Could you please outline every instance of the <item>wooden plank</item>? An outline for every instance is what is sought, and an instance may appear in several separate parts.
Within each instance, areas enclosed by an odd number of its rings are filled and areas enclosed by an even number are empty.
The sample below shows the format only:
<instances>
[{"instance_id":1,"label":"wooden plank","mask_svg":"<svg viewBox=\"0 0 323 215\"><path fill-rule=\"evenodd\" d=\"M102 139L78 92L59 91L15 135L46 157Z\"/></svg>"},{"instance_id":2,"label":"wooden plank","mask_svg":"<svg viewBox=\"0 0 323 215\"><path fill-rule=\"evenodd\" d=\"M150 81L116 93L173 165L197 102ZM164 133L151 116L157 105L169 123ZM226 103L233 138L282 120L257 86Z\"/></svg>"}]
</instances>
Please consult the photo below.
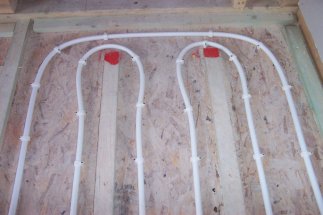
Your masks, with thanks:
<instances>
[{"instance_id":1,"label":"wooden plank","mask_svg":"<svg viewBox=\"0 0 323 215\"><path fill-rule=\"evenodd\" d=\"M19 67L21 62L23 50L25 44L25 40L29 26L29 20L23 20L17 22L15 27L14 34L12 40L11 45L8 51L3 68L3 70L0 75L0 111L1 109L0 118L0 149L3 141L3 133L7 123L8 115L9 115L12 102L13 95L16 87L16 82L18 74L20 70Z\"/></svg>"},{"instance_id":2,"label":"wooden plank","mask_svg":"<svg viewBox=\"0 0 323 215\"><path fill-rule=\"evenodd\" d=\"M15 9L17 4L17 0L0 0L0 13L14 13L15 11Z\"/></svg>"},{"instance_id":3,"label":"wooden plank","mask_svg":"<svg viewBox=\"0 0 323 215\"><path fill-rule=\"evenodd\" d=\"M247 1L248 0L232 0L232 4L233 8L236 8L241 9L245 8Z\"/></svg>"},{"instance_id":4,"label":"wooden plank","mask_svg":"<svg viewBox=\"0 0 323 215\"><path fill-rule=\"evenodd\" d=\"M320 57L319 53L316 47L311 33L308 28L306 24L303 16L301 12L302 11L298 11L297 15L300 27L303 33L306 40L307 44L309 48L314 61L317 67L321 80L322 82L323 78L323 62Z\"/></svg>"},{"instance_id":5,"label":"wooden plank","mask_svg":"<svg viewBox=\"0 0 323 215\"><path fill-rule=\"evenodd\" d=\"M216 27L223 24L242 27L243 26L260 26L272 24L288 25L296 21L295 17L292 13L268 12L256 12L251 10L247 10L230 12L206 12L202 10L190 13L186 12L188 11L161 13L133 14L106 15L108 16L82 17L60 18L51 19L53 18L34 19L34 32L57 32L80 31L99 31L108 29L125 30L136 30L139 28L142 30L155 29L157 25L159 29L172 29L170 28L178 29L178 26L190 28L195 27L202 28L204 27L208 29Z\"/></svg>"},{"instance_id":6,"label":"wooden plank","mask_svg":"<svg viewBox=\"0 0 323 215\"><path fill-rule=\"evenodd\" d=\"M15 23L1 23L0 26L0 37L12 37L13 35L14 30L15 26Z\"/></svg>"},{"instance_id":7,"label":"wooden plank","mask_svg":"<svg viewBox=\"0 0 323 215\"><path fill-rule=\"evenodd\" d=\"M214 116L214 120L219 166L220 181L222 189L223 202L224 204L223 213L228 215L245 214L245 209L242 184L242 178L241 180L235 145L234 130L231 123L229 102L228 98L231 98L231 90L229 86L228 80L226 80L225 73L226 72L223 59L221 58L205 58L208 83L208 87L210 92Z\"/></svg>"},{"instance_id":8,"label":"wooden plank","mask_svg":"<svg viewBox=\"0 0 323 215\"><path fill-rule=\"evenodd\" d=\"M285 26L285 38L288 42L291 54L296 65L296 69L298 73L300 79L304 87L304 90L310 107L313 111L315 118L317 124L323 136L323 89L318 75L315 66L309 53L304 39L301 30L296 26Z\"/></svg>"},{"instance_id":9,"label":"wooden plank","mask_svg":"<svg viewBox=\"0 0 323 215\"><path fill-rule=\"evenodd\" d=\"M98 149L96 173L96 182L94 202L94 214L113 214L114 203L114 188L115 166L116 131L117 109L118 80L119 65L112 65L107 62L104 62L104 69L102 89L101 112L100 116Z\"/></svg>"}]
</instances>

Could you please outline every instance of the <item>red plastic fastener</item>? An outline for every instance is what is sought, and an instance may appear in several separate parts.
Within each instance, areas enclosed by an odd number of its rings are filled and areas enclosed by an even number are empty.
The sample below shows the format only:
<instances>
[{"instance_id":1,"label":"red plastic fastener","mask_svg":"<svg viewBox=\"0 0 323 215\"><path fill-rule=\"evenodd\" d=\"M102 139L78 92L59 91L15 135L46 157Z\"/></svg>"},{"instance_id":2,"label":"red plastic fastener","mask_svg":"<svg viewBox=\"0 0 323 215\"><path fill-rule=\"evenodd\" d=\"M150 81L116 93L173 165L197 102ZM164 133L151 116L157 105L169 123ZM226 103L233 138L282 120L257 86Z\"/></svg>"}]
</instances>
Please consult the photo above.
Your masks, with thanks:
<instances>
[{"instance_id":1,"label":"red plastic fastener","mask_svg":"<svg viewBox=\"0 0 323 215\"><path fill-rule=\"evenodd\" d=\"M207 57L211 58L215 58L219 57L220 53L219 54L219 49L217 48L211 47L207 47L203 49L204 56Z\"/></svg>"},{"instance_id":2,"label":"red plastic fastener","mask_svg":"<svg viewBox=\"0 0 323 215\"><path fill-rule=\"evenodd\" d=\"M115 65L119 63L120 53L117 51L112 51L107 53L106 53L104 57L104 59L105 61L111 63L109 64Z\"/></svg>"}]
</instances>

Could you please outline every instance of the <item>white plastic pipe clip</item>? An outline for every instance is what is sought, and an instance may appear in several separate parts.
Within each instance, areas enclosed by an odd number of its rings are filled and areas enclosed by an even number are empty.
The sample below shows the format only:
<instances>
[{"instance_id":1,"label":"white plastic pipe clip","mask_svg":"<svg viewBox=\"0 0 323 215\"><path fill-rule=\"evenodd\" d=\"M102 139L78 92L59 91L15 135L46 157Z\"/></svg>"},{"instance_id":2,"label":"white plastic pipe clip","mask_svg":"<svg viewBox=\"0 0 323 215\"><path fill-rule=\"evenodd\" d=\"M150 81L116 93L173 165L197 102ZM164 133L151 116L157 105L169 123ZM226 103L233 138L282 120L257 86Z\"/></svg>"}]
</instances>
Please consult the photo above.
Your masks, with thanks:
<instances>
[{"instance_id":1,"label":"white plastic pipe clip","mask_svg":"<svg viewBox=\"0 0 323 215\"><path fill-rule=\"evenodd\" d=\"M139 108L141 108L145 106L145 104L141 102L137 102L139 103L136 103L136 107Z\"/></svg>"},{"instance_id":2,"label":"white plastic pipe clip","mask_svg":"<svg viewBox=\"0 0 323 215\"><path fill-rule=\"evenodd\" d=\"M177 59L176 62L176 64L184 64L184 60L182 59Z\"/></svg>"},{"instance_id":3,"label":"white plastic pipe clip","mask_svg":"<svg viewBox=\"0 0 323 215\"><path fill-rule=\"evenodd\" d=\"M251 98L251 95L249 94L243 94L242 97L242 99L246 100Z\"/></svg>"},{"instance_id":4,"label":"white plastic pipe clip","mask_svg":"<svg viewBox=\"0 0 323 215\"><path fill-rule=\"evenodd\" d=\"M290 85L286 85L282 86L283 91L288 91L293 87Z\"/></svg>"},{"instance_id":5,"label":"white plastic pipe clip","mask_svg":"<svg viewBox=\"0 0 323 215\"><path fill-rule=\"evenodd\" d=\"M39 89L40 87L40 83L33 82L31 85L32 88Z\"/></svg>"},{"instance_id":6,"label":"white plastic pipe clip","mask_svg":"<svg viewBox=\"0 0 323 215\"><path fill-rule=\"evenodd\" d=\"M30 140L30 136L21 136L20 139L22 142L29 142Z\"/></svg>"},{"instance_id":7,"label":"white plastic pipe clip","mask_svg":"<svg viewBox=\"0 0 323 215\"><path fill-rule=\"evenodd\" d=\"M256 44L256 49L258 50L266 48L264 47L266 46L262 43L260 42Z\"/></svg>"},{"instance_id":8,"label":"white plastic pipe clip","mask_svg":"<svg viewBox=\"0 0 323 215\"><path fill-rule=\"evenodd\" d=\"M140 58L138 57L140 56L134 55L132 57L132 61L134 62L138 62Z\"/></svg>"},{"instance_id":9,"label":"white plastic pipe clip","mask_svg":"<svg viewBox=\"0 0 323 215\"><path fill-rule=\"evenodd\" d=\"M209 31L208 33L208 37L212 38L213 36L213 31Z\"/></svg>"},{"instance_id":10,"label":"white plastic pipe clip","mask_svg":"<svg viewBox=\"0 0 323 215\"><path fill-rule=\"evenodd\" d=\"M61 53L61 49L57 46L52 50L54 50L56 54L60 54Z\"/></svg>"},{"instance_id":11,"label":"white plastic pipe clip","mask_svg":"<svg viewBox=\"0 0 323 215\"><path fill-rule=\"evenodd\" d=\"M233 61L238 58L237 57L237 56L232 54L232 55L229 56L229 61Z\"/></svg>"},{"instance_id":12,"label":"white plastic pipe clip","mask_svg":"<svg viewBox=\"0 0 323 215\"><path fill-rule=\"evenodd\" d=\"M80 161L74 161L74 166L77 167L81 167L82 166L84 162Z\"/></svg>"},{"instance_id":13,"label":"white plastic pipe clip","mask_svg":"<svg viewBox=\"0 0 323 215\"><path fill-rule=\"evenodd\" d=\"M137 164L138 165L142 164L144 161L143 157L137 157L135 160L135 161Z\"/></svg>"},{"instance_id":14,"label":"white plastic pipe clip","mask_svg":"<svg viewBox=\"0 0 323 215\"><path fill-rule=\"evenodd\" d=\"M304 151L300 153L301 155L301 157L305 158L303 157L308 157L312 155L312 153L308 151Z\"/></svg>"},{"instance_id":15,"label":"white plastic pipe clip","mask_svg":"<svg viewBox=\"0 0 323 215\"><path fill-rule=\"evenodd\" d=\"M109 35L106 33L104 33L103 36L103 40L108 40L109 39Z\"/></svg>"},{"instance_id":16,"label":"white plastic pipe clip","mask_svg":"<svg viewBox=\"0 0 323 215\"><path fill-rule=\"evenodd\" d=\"M83 116L87 115L85 114L87 113L83 110L79 110L76 114L78 117Z\"/></svg>"},{"instance_id":17,"label":"white plastic pipe clip","mask_svg":"<svg viewBox=\"0 0 323 215\"><path fill-rule=\"evenodd\" d=\"M86 65L86 60L80 59L82 60L79 60L78 64L82 65L82 66Z\"/></svg>"},{"instance_id":18,"label":"white plastic pipe clip","mask_svg":"<svg viewBox=\"0 0 323 215\"><path fill-rule=\"evenodd\" d=\"M193 110L192 106L191 105L187 106L184 110L184 113L192 112Z\"/></svg>"},{"instance_id":19,"label":"white plastic pipe clip","mask_svg":"<svg viewBox=\"0 0 323 215\"><path fill-rule=\"evenodd\" d=\"M195 157L191 157L190 160L192 163L195 163L200 161L202 159L200 157L196 156Z\"/></svg>"},{"instance_id":20,"label":"white plastic pipe clip","mask_svg":"<svg viewBox=\"0 0 323 215\"><path fill-rule=\"evenodd\" d=\"M253 154L253 159L256 160L260 160L263 156L264 158L264 154L260 153L261 154Z\"/></svg>"}]
</instances>

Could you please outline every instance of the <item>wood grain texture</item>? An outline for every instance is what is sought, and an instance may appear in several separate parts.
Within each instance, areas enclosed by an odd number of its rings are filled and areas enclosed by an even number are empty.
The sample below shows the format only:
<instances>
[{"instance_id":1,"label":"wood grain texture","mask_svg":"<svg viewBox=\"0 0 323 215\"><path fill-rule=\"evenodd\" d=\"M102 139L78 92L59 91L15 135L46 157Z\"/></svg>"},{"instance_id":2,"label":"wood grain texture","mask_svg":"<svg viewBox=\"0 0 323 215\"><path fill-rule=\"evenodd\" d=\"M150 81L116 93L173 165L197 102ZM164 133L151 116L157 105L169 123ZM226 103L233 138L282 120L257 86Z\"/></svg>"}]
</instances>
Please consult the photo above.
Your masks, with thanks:
<instances>
[{"instance_id":1,"label":"wood grain texture","mask_svg":"<svg viewBox=\"0 0 323 215\"><path fill-rule=\"evenodd\" d=\"M0 38L7 37L12 37L14 32L15 24L16 23L0 23Z\"/></svg>"},{"instance_id":2,"label":"wood grain texture","mask_svg":"<svg viewBox=\"0 0 323 215\"><path fill-rule=\"evenodd\" d=\"M237 136L232 126L230 115L230 111L231 107L229 99L232 97L231 89L224 73L232 72L225 67L225 63L222 57L217 58L205 58L206 73L206 77L211 98L216 137L219 168L221 191L224 205L234 205L234 207L224 207L223 213L230 215L241 214L241 215L245 214L245 209L242 184L236 151L235 141Z\"/></svg>"},{"instance_id":3,"label":"wood grain texture","mask_svg":"<svg viewBox=\"0 0 323 215\"><path fill-rule=\"evenodd\" d=\"M315 116L316 121L323 137L323 93L322 95L323 90L321 82L315 66L307 49L307 47L301 31L297 26L286 26L285 29L286 39L289 44L290 50L292 54L297 70L299 77L303 84L306 95L310 106Z\"/></svg>"},{"instance_id":4,"label":"wood grain texture","mask_svg":"<svg viewBox=\"0 0 323 215\"><path fill-rule=\"evenodd\" d=\"M260 26L274 24L278 24L285 25L295 23L295 16L291 13L284 13L268 11L257 12L252 10L234 11L226 11L208 12L204 10L188 12L186 10L176 12L168 11L153 13L136 14L132 13L124 14L123 13L97 17L80 17L39 19L35 19L33 28L35 32L44 32L95 31L109 29L113 28L117 30L135 30L139 28L145 30L149 30L158 26L159 30L173 28L175 29L179 26L186 27L213 28L222 24L237 26L241 27L246 26ZM137 20L134 24L133 20Z\"/></svg>"},{"instance_id":5,"label":"wood grain texture","mask_svg":"<svg viewBox=\"0 0 323 215\"><path fill-rule=\"evenodd\" d=\"M306 24L303 16L300 10L299 12L298 10L297 15L300 27L304 36L306 40L306 44L309 48L311 53L312 60L313 59L318 70L319 76L322 83L323 80L323 63L319 55L318 51L316 47L312 36Z\"/></svg>"},{"instance_id":6,"label":"wood grain texture","mask_svg":"<svg viewBox=\"0 0 323 215\"><path fill-rule=\"evenodd\" d=\"M114 175L115 169L115 154L117 134L116 129L117 109L118 81L119 65L112 65L108 62L104 62L104 67L102 85L101 103L100 110L99 137L96 170L96 182L94 204L94 214L100 215L101 214L113 214L114 204L114 189L115 179Z\"/></svg>"},{"instance_id":7,"label":"wood grain texture","mask_svg":"<svg viewBox=\"0 0 323 215\"><path fill-rule=\"evenodd\" d=\"M16 87L16 83L18 75L20 71L19 67L21 63L22 58L25 44L25 39L29 26L29 20L23 20L16 23L14 34L11 44L6 56L4 66L0 75L0 109L2 110L0 116L0 149L3 141L4 130L6 126L8 117L10 113L14 91Z\"/></svg>"},{"instance_id":8,"label":"wood grain texture","mask_svg":"<svg viewBox=\"0 0 323 215\"><path fill-rule=\"evenodd\" d=\"M143 63L146 75L145 107L143 111L143 152L145 160L145 187L147 214L195 214L193 184L191 177L189 134L186 116L183 112L184 106L178 87L175 69L175 60L180 50L190 43L211 38L150 38L148 39L129 39L108 41L129 47L139 55ZM65 50L51 62L45 72L35 111L30 142L28 149L24 176L18 214L69 214L69 209L77 133L75 74L78 60L89 49L104 42L82 43ZM291 118L278 76L268 58L253 46L241 41L227 39L213 38L212 40L227 46L236 54L245 68L252 98L251 103L261 151L267 154L263 161L275 214L318 214L299 149ZM216 135L211 101L205 77L206 72L202 57L193 51L186 56L183 75L193 106L198 138L198 153L201 157L200 169L203 206L206 214L222 214L225 206L222 201ZM19 151L19 136L21 135L30 93L30 85L33 81L36 70L44 58L53 47L71 39L102 32L60 34L59 33L33 34L28 38L21 74L20 74L0 156L0 182L0 214L6 214ZM117 113L117 141L116 146L114 208L115 214L137 214L137 173L135 160L135 107L139 85L137 68L126 54L121 56ZM312 159L319 183L323 181L322 161L323 153L323 143L300 81L280 28L273 26L258 28L235 28L222 26L213 30L244 34L263 41L275 54L286 71L287 78L293 87L293 94L309 150L313 152ZM87 111L82 172L79 207L80 214L94 214L95 176L100 113L103 66L98 54L92 56L83 72L83 89L86 112ZM246 214L264 214L262 198L251 146L241 94L241 86L234 66L225 59L225 65L230 72L224 73L230 84L232 96L229 100L230 117L234 131L238 136L235 140L246 208ZM188 30L205 31L209 29L195 29ZM184 30L179 26L178 31Z\"/></svg>"}]
</instances>

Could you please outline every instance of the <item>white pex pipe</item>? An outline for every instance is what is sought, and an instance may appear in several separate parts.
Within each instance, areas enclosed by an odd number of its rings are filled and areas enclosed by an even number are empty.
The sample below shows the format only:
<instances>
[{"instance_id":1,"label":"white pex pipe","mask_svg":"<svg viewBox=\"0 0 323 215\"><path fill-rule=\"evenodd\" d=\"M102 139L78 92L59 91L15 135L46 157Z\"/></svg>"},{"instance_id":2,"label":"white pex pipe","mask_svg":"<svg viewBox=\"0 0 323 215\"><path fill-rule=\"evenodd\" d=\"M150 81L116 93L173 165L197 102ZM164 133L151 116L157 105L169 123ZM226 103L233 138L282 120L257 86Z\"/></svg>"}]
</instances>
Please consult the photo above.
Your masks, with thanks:
<instances>
[{"instance_id":1,"label":"white pex pipe","mask_svg":"<svg viewBox=\"0 0 323 215\"><path fill-rule=\"evenodd\" d=\"M192 155L191 159L193 170L194 189L195 197L196 215L202 215L202 205L200 189L200 185L198 164L199 158L197 155L197 144L196 131L194 119L193 114L193 110L187 93L185 87L182 76L182 66L184 63L184 58L185 54L193 48L201 46L205 47L209 46L217 48L221 50L229 56L229 60L233 62L237 69L241 81L242 89L243 93L242 98L244 101L245 108L252 145L254 153L253 158L255 159L259 177L265 209L267 215L271 215L273 214L266 180L262 162L261 159L263 156L260 151L254 125L252 113L249 100L251 97L248 91L247 83L244 71L239 61L235 55L227 48L215 42L204 41L202 42L196 42L189 45L182 50L179 55L176 61L176 67L177 77L180 89L185 105L185 111L188 115L189 127L191 139L191 151Z\"/></svg>"},{"instance_id":2,"label":"white pex pipe","mask_svg":"<svg viewBox=\"0 0 323 215\"><path fill-rule=\"evenodd\" d=\"M105 44L93 48L86 53L79 61L77 69L76 80L77 97L78 105L78 110L77 114L79 118L78 135L77 146L76 159L74 163L75 169L74 174L72 194L70 212L71 215L76 215L77 211L78 195L80 179L80 173L82 162L82 153L84 133L84 123L85 113L83 101L82 90L82 72L83 68L86 64L87 59L93 54L98 51L106 49L115 49L123 51L129 54L137 65L140 77L140 84L138 98L136 106L136 146L137 156L136 160L138 173L138 185L139 207L139 215L145 215L145 206L144 183L143 158L142 151L142 122L141 124L142 116L142 107L144 106L143 99L144 95L145 79L143 68L143 66L138 56L134 52L127 48L123 46L114 44Z\"/></svg>"},{"instance_id":3,"label":"white pex pipe","mask_svg":"<svg viewBox=\"0 0 323 215\"><path fill-rule=\"evenodd\" d=\"M41 78L50 60L58 53L65 48L84 42L113 39L134 38L161 37L221 37L242 40L250 43L254 45L265 52L274 65L280 78L282 85L282 87L285 92L292 117L298 140L301 150L301 154L304 160L307 171L319 210L321 215L323 215L323 201L316 175L315 175L312 163L310 159L311 154L307 149L300 123L292 96L290 90L290 86L286 80L283 70L277 59L269 49L261 42L252 38L242 35L230 33L208 31L210 32L165 32L143 33L108 34L105 33L101 35L83 37L66 42L54 48L43 61L39 68L34 82L32 85L32 91L29 103L23 134L21 138L21 145L19 159L12 194L9 211L8 215L15 215L18 204L19 197L23 174L24 165L28 142L30 141L30 130L35 103L40 85Z\"/></svg>"}]
</instances>

